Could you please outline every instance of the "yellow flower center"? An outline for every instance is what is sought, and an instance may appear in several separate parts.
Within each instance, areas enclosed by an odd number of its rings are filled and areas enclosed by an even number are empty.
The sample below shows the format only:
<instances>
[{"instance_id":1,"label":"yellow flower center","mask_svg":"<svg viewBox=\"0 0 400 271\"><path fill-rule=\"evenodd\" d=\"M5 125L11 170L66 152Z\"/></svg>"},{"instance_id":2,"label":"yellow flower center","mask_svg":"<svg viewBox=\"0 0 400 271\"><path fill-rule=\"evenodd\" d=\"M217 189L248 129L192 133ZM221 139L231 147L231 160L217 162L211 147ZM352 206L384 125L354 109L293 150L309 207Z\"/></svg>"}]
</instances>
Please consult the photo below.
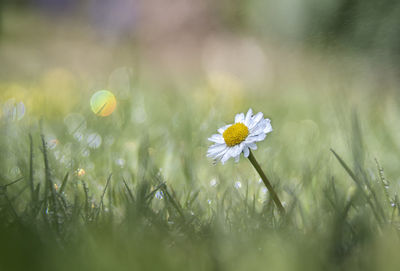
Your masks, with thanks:
<instances>
[{"instance_id":1,"label":"yellow flower center","mask_svg":"<svg viewBox=\"0 0 400 271\"><path fill-rule=\"evenodd\" d=\"M236 145L240 143L245 140L249 133L249 131L247 127L242 123L236 123L225 130L223 134L223 137L227 146L231 147Z\"/></svg>"}]
</instances>

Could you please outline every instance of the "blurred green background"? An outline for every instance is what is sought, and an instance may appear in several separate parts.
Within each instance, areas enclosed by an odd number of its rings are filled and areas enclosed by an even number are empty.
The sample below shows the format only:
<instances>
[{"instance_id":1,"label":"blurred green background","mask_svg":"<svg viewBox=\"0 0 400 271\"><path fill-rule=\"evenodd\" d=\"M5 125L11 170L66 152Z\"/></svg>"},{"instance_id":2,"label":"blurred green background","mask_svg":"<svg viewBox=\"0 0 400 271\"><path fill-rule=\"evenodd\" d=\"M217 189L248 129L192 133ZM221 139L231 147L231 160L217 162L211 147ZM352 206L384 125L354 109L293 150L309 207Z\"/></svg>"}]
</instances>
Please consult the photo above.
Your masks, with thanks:
<instances>
[{"instance_id":1,"label":"blurred green background","mask_svg":"<svg viewBox=\"0 0 400 271\"><path fill-rule=\"evenodd\" d=\"M2 0L0 7L0 270L254 270L398 270L400 262L396 256L399 246L399 175L400 132L399 107L400 4L395 1L315 0L251 1L139 0L112 1L100 0ZM258 147L255 155L276 189L288 213L285 217L280 216L254 170L246 160L214 165L207 157L208 139L220 126L233 122L236 113L247 112L249 107L271 119L274 131ZM106 88L114 94L118 103L115 111L108 117L95 116L90 107L90 99L95 92Z\"/></svg>"}]
</instances>

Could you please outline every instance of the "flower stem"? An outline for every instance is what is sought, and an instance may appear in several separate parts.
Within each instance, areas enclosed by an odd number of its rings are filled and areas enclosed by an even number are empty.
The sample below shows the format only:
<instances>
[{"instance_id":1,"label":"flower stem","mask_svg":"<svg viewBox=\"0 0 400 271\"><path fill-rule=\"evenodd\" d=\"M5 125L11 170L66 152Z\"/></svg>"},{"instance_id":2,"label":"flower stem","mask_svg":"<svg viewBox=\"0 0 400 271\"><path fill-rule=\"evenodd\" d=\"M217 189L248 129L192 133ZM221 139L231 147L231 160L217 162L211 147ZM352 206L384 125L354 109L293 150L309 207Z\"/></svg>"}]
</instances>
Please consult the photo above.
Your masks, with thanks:
<instances>
[{"instance_id":1,"label":"flower stem","mask_svg":"<svg viewBox=\"0 0 400 271\"><path fill-rule=\"evenodd\" d=\"M281 213L284 214L285 214L285 210L283 206L271 184L263 171L255 158L251 151L248 158L260 176L265 185L270 193L271 197Z\"/></svg>"}]
</instances>

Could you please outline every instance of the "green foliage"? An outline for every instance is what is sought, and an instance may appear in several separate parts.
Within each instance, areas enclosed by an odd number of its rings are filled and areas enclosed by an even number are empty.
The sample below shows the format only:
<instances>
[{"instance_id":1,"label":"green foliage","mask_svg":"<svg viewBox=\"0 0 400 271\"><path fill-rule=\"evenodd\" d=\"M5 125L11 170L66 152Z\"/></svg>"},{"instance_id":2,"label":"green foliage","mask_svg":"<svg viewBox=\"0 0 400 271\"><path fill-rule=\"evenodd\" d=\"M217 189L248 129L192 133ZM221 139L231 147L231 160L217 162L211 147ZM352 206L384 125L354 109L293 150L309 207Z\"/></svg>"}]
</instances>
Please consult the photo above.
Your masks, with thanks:
<instances>
[{"instance_id":1,"label":"green foliage","mask_svg":"<svg viewBox=\"0 0 400 271\"><path fill-rule=\"evenodd\" d=\"M131 89L130 96L119 100L117 111L107 118L94 116L87 102L82 102L62 120L58 116L44 115L41 121L28 114L21 120L9 120L5 114L1 120L0 241L0 270L133 270L251 270L255 269L294 270L394 270L400 263L395 254L400 244L398 235L399 213L398 186L388 181L381 165L389 164L388 176L392 179L400 172L390 164L390 155L398 153L395 148L376 157L369 155L370 147L379 143L381 126L368 125L371 107L359 107L359 114L343 112L344 117L330 113L331 107L320 108L318 100L326 96L313 94L314 101L301 102L292 96L281 95L273 99L270 93L248 93L242 102L266 113L272 120L274 131L259 147L256 155L285 205L286 215L280 214L248 161L242 158L240 164L214 165L205 157L207 145L206 139L223 121L230 122L235 112L224 112L222 105L230 98L223 93L185 93L170 91L167 99L160 99L157 91L138 92ZM199 96L205 95L217 102L209 107ZM281 112L283 104L290 104L291 112ZM236 181L241 181L241 188L233 187ZM381 149L390 149L388 140ZM239 113L248 108L232 108ZM378 134L377 138L364 135L369 134ZM321 114L312 114L317 109ZM339 120L339 127L333 124Z\"/></svg>"}]
</instances>

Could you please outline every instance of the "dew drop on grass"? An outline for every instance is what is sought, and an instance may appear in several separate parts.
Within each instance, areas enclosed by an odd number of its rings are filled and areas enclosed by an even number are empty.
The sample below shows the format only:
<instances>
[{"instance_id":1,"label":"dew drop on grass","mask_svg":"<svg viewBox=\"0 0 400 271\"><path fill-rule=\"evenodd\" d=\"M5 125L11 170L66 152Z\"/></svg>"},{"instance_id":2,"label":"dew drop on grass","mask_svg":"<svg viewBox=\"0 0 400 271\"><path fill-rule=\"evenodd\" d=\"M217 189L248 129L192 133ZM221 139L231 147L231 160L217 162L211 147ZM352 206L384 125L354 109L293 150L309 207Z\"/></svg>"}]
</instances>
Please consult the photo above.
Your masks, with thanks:
<instances>
[{"instance_id":1,"label":"dew drop on grass","mask_svg":"<svg viewBox=\"0 0 400 271\"><path fill-rule=\"evenodd\" d=\"M210 182L210 186L213 187L215 187L217 185L217 181L214 177Z\"/></svg>"},{"instance_id":2,"label":"dew drop on grass","mask_svg":"<svg viewBox=\"0 0 400 271\"><path fill-rule=\"evenodd\" d=\"M240 181L236 181L238 182L235 182L234 187L237 189L239 189L243 186L242 185Z\"/></svg>"},{"instance_id":3,"label":"dew drop on grass","mask_svg":"<svg viewBox=\"0 0 400 271\"><path fill-rule=\"evenodd\" d=\"M120 166L121 168L125 166L125 160L121 158L119 158L115 160L116 165Z\"/></svg>"},{"instance_id":4,"label":"dew drop on grass","mask_svg":"<svg viewBox=\"0 0 400 271\"><path fill-rule=\"evenodd\" d=\"M163 199L163 192L161 191L157 191L155 194L155 198L159 199L159 200Z\"/></svg>"}]
</instances>

